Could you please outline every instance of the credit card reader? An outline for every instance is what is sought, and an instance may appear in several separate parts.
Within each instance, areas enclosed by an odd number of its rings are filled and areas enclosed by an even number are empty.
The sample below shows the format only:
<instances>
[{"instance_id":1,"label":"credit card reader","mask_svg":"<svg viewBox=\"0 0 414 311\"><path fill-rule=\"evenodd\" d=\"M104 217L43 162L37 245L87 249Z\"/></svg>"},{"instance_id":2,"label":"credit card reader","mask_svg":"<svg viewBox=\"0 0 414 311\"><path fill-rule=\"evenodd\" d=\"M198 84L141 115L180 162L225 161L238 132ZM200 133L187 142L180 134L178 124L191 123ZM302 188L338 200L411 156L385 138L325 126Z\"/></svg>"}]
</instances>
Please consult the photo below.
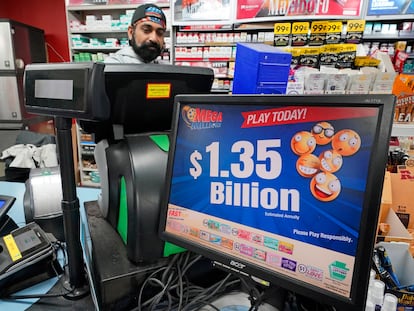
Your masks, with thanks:
<instances>
[{"instance_id":1,"label":"credit card reader","mask_svg":"<svg viewBox=\"0 0 414 311\"><path fill-rule=\"evenodd\" d=\"M36 223L30 223L24 227L19 228L0 238L0 296L4 297L14 292L42 281L62 273L62 270L57 260L56 252L51 242L53 236L44 232Z\"/></svg>"}]
</instances>

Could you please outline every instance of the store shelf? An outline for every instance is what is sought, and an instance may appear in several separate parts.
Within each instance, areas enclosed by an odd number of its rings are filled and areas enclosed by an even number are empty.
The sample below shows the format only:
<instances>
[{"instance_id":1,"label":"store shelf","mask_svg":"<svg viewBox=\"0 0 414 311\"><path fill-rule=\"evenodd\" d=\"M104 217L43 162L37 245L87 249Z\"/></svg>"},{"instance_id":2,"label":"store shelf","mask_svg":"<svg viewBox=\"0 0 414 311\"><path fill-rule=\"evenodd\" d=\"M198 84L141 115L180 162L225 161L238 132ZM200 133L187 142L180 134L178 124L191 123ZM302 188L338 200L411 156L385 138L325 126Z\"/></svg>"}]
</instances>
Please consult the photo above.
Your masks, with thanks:
<instances>
[{"instance_id":1,"label":"store shelf","mask_svg":"<svg viewBox=\"0 0 414 311\"><path fill-rule=\"evenodd\" d=\"M133 4L105 4L91 5L87 4L81 5L67 5L66 8L68 36L70 51L70 56L72 61L103 61L110 53L115 52L127 44L127 30L131 20L132 12L141 4L135 3ZM171 25L169 18L169 2L155 3L163 9L167 19L167 26ZM167 51L169 51L169 40L170 32L168 28L165 36ZM105 46L106 43L113 46ZM163 60L167 56L163 55ZM88 44L93 45L89 48Z\"/></svg>"},{"instance_id":2,"label":"store shelf","mask_svg":"<svg viewBox=\"0 0 414 311\"><path fill-rule=\"evenodd\" d=\"M115 51L121 49L121 47L72 47L72 50L77 51Z\"/></svg>"},{"instance_id":3,"label":"store shelf","mask_svg":"<svg viewBox=\"0 0 414 311\"><path fill-rule=\"evenodd\" d=\"M406 14L408 15L372 15L364 16L364 19L367 21L404 21L409 19L410 15ZM411 17L412 19L412 14Z\"/></svg>"},{"instance_id":4,"label":"store shelf","mask_svg":"<svg viewBox=\"0 0 414 311\"><path fill-rule=\"evenodd\" d=\"M227 43L213 42L210 42L206 43L176 43L175 46L178 47L217 47L215 46L221 47L223 46L228 47L232 47L236 45L236 43Z\"/></svg>"},{"instance_id":5,"label":"store shelf","mask_svg":"<svg viewBox=\"0 0 414 311\"><path fill-rule=\"evenodd\" d=\"M102 30L73 30L72 29L71 34L118 34L120 33L125 35L127 30L128 29L117 30L119 29L104 29Z\"/></svg>"},{"instance_id":6,"label":"store shelf","mask_svg":"<svg viewBox=\"0 0 414 311\"><path fill-rule=\"evenodd\" d=\"M96 164L94 156L94 152L96 144L95 142L94 135L86 132L77 124L76 125L77 149L78 161L78 165L80 181L80 186L100 187L100 182L99 173Z\"/></svg>"},{"instance_id":7,"label":"store shelf","mask_svg":"<svg viewBox=\"0 0 414 311\"><path fill-rule=\"evenodd\" d=\"M215 78L213 85L212 93L230 93L232 88L232 82L234 70L235 55L237 43L248 42L254 42L268 44L272 45L274 39L273 28L274 23L262 23L258 24L227 25L218 27L208 26L200 26L192 25L188 27L183 26L173 27L173 32L172 40L174 41L173 58L173 64L181 65L202 66L209 66L214 70Z\"/></svg>"},{"instance_id":8,"label":"store shelf","mask_svg":"<svg viewBox=\"0 0 414 311\"><path fill-rule=\"evenodd\" d=\"M392 136L414 136L414 123L394 123L392 129L391 137Z\"/></svg>"},{"instance_id":9,"label":"store shelf","mask_svg":"<svg viewBox=\"0 0 414 311\"><path fill-rule=\"evenodd\" d=\"M134 3L136 4L111 4L91 5L87 4L79 5L69 5L66 7L68 11L96 11L111 10L130 9L134 9L140 4ZM168 2L164 3L157 3L157 5L161 8L166 8L170 7Z\"/></svg>"},{"instance_id":10,"label":"store shelf","mask_svg":"<svg viewBox=\"0 0 414 311\"><path fill-rule=\"evenodd\" d=\"M228 58L225 57L221 58L176 58L176 61L179 62L223 62L234 61L234 58Z\"/></svg>"},{"instance_id":11,"label":"store shelf","mask_svg":"<svg viewBox=\"0 0 414 311\"><path fill-rule=\"evenodd\" d=\"M377 41L386 40L414 40L414 32L412 33L404 33L396 32L394 33L389 33L385 34L381 33L377 34L370 34L368 35L364 34L363 39L364 40L379 40Z\"/></svg>"}]
</instances>

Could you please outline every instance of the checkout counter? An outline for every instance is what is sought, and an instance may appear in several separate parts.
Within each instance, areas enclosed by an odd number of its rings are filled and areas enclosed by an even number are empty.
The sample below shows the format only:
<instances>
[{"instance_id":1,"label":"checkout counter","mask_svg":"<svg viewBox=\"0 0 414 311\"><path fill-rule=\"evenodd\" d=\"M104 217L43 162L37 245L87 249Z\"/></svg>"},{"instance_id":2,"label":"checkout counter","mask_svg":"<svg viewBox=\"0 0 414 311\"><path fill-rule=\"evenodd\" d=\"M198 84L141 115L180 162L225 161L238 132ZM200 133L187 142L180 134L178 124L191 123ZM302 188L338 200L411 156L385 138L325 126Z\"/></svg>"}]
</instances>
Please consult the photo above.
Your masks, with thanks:
<instances>
[{"instance_id":1,"label":"checkout counter","mask_svg":"<svg viewBox=\"0 0 414 311\"><path fill-rule=\"evenodd\" d=\"M124 140L124 135L169 130L175 94L184 93L208 93L214 77L212 70L207 68L179 68L168 65L146 65L132 66L128 64L107 65L96 63L85 64L63 63L59 64L34 64L26 67L25 80L26 109L31 113L55 117L62 186L62 210L64 227L71 235L65 237L66 243L68 281L69 287L81 292L79 296L68 300L63 298L41 301L34 299L10 301L0 300L0 310L18 310L33 309L38 305L40 310L80 306L84 309L107 308L109 304L122 299L122 295L129 296L134 292L132 299L136 299L137 287L132 285L141 280L143 274L166 263L161 253L153 254L154 247L135 230L148 234L159 244L164 243L157 237L159 196L155 203L145 197L157 196L163 182L163 178L156 179L156 190L147 189L139 190L142 180L133 180L134 172L122 172L124 187L116 179L110 180L99 189L76 187L73 174L73 159L66 156L73 154L70 128L72 118L88 123L97 134L113 143L112 149L115 156L123 150L133 153L136 147L127 139L127 146L119 146ZM0 182L0 190L2 194L17 197L8 214L20 228L26 224L23 199L26 185L22 183ZM38 294L54 292L58 282L57 276L15 294ZM102 202L113 202L113 206L99 206L95 203L91 205L91 219L86 214L85 202L97 202L99 195ZM128 230L121 233L117 225L123 212L127 212ZM144 145L150 145L158 153L167 154L157 140L147 139ZM128 188L128 197L124 206L126 210L120 211L119 197ZM141 201L149 202L150 206L137 206L131 196L142 196ZM155 257L150 265L137 265L143 258L146 262L148 251ZM109 165L101 174L114 172ZM125 165L123 170L143 168ZM91 243L91 231L96 243ZM103 217L94 217L102 211ZM145 245L145 250L141 249L140 242ZM84 274L88 275L88 281L84 280ZM164 155L161 162L167 162ZM87 287L90 291L84 296Z\"/></svg>"},{"instance_id":2,"label":"checkout counter","mask_svg":"<svg viewBox=\"0 0 414 311\"><path fill-rule=\"evenodd\" d=\"M0 310L4 310L17 311L30 309L31 310L39 309L40 310L56 310L57 306L62 310L67 309L72 310L75 305L81 306L85 306L85 310L95 310L91 296L88 296L82 300L74 301L67 300L63 298L61 304L57 299L47 299L44 304L39 304L39 298L12 300L0 300ZM23 201L26 188L24 183L0 181L0 194L5 195L12 196L16 198L15 202L7 214L17 225L18 227L22 227L26 225L24 210L24 205ZM76 190L81 207L80 211L81 217L81 235L83 243L89 239L89 233L87 229L86 217L85 212L83 207L85 202L98 200L100 193L100 189L92 188L78 187ZM32 295L45 294L52 290L59 280L57 276L15 293L17 295ZM87 307L89 304L90 308Z\"/></svg>"}]
</instances>

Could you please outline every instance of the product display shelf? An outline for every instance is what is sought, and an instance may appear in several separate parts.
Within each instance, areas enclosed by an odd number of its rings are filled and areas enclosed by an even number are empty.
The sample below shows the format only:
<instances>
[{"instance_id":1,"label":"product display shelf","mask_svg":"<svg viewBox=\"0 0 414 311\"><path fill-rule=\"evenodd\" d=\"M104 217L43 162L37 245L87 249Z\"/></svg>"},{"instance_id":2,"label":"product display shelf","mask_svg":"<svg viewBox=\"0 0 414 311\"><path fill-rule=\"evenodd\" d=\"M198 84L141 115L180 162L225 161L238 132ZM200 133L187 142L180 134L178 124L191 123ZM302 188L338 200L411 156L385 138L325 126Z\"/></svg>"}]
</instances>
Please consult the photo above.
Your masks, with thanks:
<instances>
[{"instance_id":1,"label":"product display shelf","mask_svg":"<svg viewBox=\"0 0 414 311\"><path fill-rule=\"evenodd\" d=\"M400 137L414 136L414 123L394 123L392 128L392 132L391 135L394 136L402 136Z\"/></svg>"},{"instance_id":2,"label":"product display shelf","mask_svg":"<svg viewBox=\"0 0 414 311\"><path fill-rule=\"evenodd\" d=\"M251 22L212 27L211 25L207 26L203 29L200 25L174 26L172 39L174 43L173 63L186 62L191 64L202 61L207 63L213 61L204 55L204 50L210 51L212 49L221 49L228 46L234 48L233 53L235 53L236 42L261 42L272 45L276 39L276 24L282 22L282 24L289 23L293 26L294 22L309 22L310 25L314 21L307 17L295 16L283 20L279 17L275 17L273 22ZM409 52L414 43L414 26L409 29L404 29L405 25L414 22L410 16L392 16L388 18L384 15L384 19L370 16L365 19L365 14L361 14L360 19L365 21L367 27L372 29L361 35L360 42L366 44L371 47L377 45L382 48L389 48L390 54L394 49L394 44L406 41L407 52ZM340 36L340 42L345 42L347 37L347 26L353 19L327 17L325 21L334 24L338 22L342 22L342 28ZM205 40L207 34L212 36L217 35L217 39L209 40ZM289 38L291 34L286 36L287 41L294 40ZM378 30L379 24L384 26ZM231 67L227 69L231 72ZM241 33L244 37L240 38Z\"/></svg>"},{"instance_id":3,"label":"product display shelf","mask_svg":"<svg viewBox=\"0 0 414 311\"><path fill-rule=\"evenodd\" d=\"M112 4L90 5L66 5L67 21L67 25L69 37L70 56L72 61L103 61L106 56L110 53L115 52L124 46L128 45L127 29L134 11L139 4ZM169 3L155 3L163 9L167 19L167 26L171 25L170 20ZM170 44L169 35L170 31L167 28L166 43L166 52L162 56L169 61L169 54Z\"/></svg>"},{"instance_id":4,"label":"product display shelf","mask_svg":"<svg viewBox=\"0 0 414 311\"><path fill-rule=\"evenodd\" d=\"M404 19L393 18L389 19L377 18L374 19L369 16L366 19L366 24L364 34L364 41L370 41L374 40L382 42L383 41L414 41L414 29L413 25L414 19L413 17L409 18L405 17Z\"/></svg>"},{"instance_id":5,"label":"product display shelf","mask_svg":"<svg viewBox=\"0 0 414 311\"><path fill-rule=\"evenodd\" d=\"M78 156L79 160L78 163L80 179L80 186L100 187L100 179L98 171L94 157L94 151L96 144L95 145L94 135L87 133L77 124L76 126L77 138L77 144Z\"/></svg>"},{"instance_id":6,"label":"product display shelf","mask_svg":"<svg viewBox=\"0 0 414 311\"><path fill-rule=\"evenodd\" d=\"M174 48L172 51L173 64L179 65L209 67L214 70L215 77L212 88L212 93L227 93L231 92L233 80L236 46L238 42L258 42L273 45L273 23L257 23L226 25L220 25L216 27L195 25L191 26L173 26L172 37L174 44Z\"/></svg>"}]
</instances>

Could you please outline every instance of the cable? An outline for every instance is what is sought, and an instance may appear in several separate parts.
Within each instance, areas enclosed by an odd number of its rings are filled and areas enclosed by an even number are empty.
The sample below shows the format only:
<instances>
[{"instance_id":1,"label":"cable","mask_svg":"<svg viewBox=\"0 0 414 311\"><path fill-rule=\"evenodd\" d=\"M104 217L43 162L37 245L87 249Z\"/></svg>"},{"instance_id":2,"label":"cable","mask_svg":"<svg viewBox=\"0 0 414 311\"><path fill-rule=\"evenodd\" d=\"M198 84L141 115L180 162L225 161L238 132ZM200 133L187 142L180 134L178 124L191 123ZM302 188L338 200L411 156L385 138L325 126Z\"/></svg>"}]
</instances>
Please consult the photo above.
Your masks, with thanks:
<instances>
[{"instance_id":1,"label":"cable","mask_svg":"<svg viewBox=\"0 0 414 311\"><path fill-rule=\"evenodd\" d=\"M134 310L139 311L143 310L156 311L192 311L209 304L213 309L218 310L211 302L217 297L240 283L240 279L231 274L227 274L214 284L206 288L194 284L189 280L188 275L189 269L203 257L190 252L186 252L172 256L167 265L156 270L150 273L141 285L139 289L137 306ZM151 297L145 298L150 293Z\"/></svg>"}]
</instances>

